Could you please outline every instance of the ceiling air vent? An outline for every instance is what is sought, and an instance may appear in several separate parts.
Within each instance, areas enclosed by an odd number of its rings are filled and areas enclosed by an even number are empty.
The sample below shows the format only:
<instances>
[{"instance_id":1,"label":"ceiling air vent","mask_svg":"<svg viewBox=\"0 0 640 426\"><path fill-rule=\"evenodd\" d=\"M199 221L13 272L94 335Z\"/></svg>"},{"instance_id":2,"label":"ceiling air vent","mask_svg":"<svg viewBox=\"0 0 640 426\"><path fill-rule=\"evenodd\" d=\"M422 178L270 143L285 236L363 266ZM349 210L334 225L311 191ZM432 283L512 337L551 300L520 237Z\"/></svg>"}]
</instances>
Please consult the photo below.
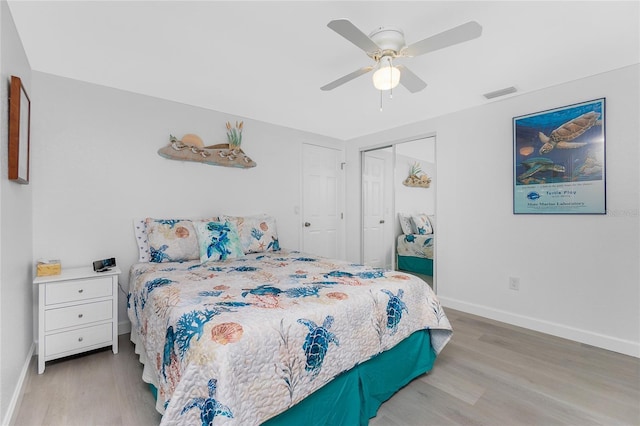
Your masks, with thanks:
<instances>
[{"instance_id":1,"label":"ceiling air vent","mask_svg":"<svg viewBox=\"0 0 640 426\"><path fill-rule=\"evenodd\" d=\"M509 94L514 93L518 90L514 87L512 86L510 87L504 88L499 90L487 93L483 95L486 99L491 99Z\"/></svg>"}]
</instances>

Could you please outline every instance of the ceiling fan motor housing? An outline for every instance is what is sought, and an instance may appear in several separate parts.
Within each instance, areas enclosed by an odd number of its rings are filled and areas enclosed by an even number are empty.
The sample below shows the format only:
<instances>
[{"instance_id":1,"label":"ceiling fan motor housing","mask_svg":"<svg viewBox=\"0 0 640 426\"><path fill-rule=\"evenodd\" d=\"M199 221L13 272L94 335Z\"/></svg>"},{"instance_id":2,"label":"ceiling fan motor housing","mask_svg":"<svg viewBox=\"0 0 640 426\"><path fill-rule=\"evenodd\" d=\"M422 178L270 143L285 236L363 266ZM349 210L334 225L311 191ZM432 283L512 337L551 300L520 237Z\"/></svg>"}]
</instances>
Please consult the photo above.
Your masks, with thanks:
<instances>
[{"instance_id":1,"label":"ceiling fan motor housing","mask_svg":"<svg viewBox=\"0 0 640 426\"><path fill-rule=\"evenodd\" d=\"M382 52L388 51L392 51L397 55L405 45L404 35L403 31L395 27L379 27L370 33L369 37L375 44L379 46ZM375 53L374 51L369 53Z\"/></svg>"}]
</instances>

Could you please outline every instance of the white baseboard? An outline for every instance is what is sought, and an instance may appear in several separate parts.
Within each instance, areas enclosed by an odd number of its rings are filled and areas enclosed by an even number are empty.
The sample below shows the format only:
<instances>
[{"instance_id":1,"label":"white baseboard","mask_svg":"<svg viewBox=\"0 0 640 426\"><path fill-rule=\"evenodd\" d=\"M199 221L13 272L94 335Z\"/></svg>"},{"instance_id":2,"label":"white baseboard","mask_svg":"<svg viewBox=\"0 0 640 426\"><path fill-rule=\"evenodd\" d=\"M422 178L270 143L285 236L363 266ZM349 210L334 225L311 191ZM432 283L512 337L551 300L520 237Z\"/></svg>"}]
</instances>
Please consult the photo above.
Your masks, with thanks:
<instances>
[{"instance_id":1,"label":"white baseboard","mask_svg":"<svg viewBox=\"0 0 640 426\"><path fill-rule=\"evenodd\" d=\"M621 339L556 323L525 316L484 306L445 297L438 296L443 306L514 325L579 342L612 351L635 357L640 359L640 343L628 340Z\"/></svg>"},{"instance_id":2,"label":"white baseboard","mask_svg":"<svg viewBox=\"0 0 640 426\"><path fill-rule=\"evenodd\" d=\"M25 379L27 375L31 360L35 352L36 343L32 343L32 344L26 358L19 376L19 378L8 406L5 416L2 420L2 425L6 426L10 424L15 410L19 402L22 397L22 392Z\"/></svg>"}]
</instances>

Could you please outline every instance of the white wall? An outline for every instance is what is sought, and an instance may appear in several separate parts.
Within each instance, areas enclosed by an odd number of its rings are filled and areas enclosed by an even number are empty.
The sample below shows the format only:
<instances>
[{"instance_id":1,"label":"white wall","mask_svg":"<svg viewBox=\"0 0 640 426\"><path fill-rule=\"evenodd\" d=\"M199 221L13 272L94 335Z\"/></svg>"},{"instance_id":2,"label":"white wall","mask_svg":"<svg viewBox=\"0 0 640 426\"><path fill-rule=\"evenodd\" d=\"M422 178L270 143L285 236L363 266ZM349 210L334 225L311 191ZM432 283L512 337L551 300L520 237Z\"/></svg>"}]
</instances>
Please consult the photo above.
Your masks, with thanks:
<instances>
[{"instance_id":1,"label":"white wall","mask_svg":"<svg viewBox=\"0 0 640 426\"><path fill-rule=\"evenodd\" d=\"M360 147L379 144L435 132L438 173L437 209L437 247L438 293L444 305L640 357L640 276L639 165L640 66L636 65L503 100L350 141L347 148L347 162L352 165ZM513 215L512 210L512 117L606 96L606 157L607 215ZM350 234L347 241L358 241L358 206L352 203L353 184L347 190ZM508 276L520 277L521 287L519 292L508 289ZM350 166L346 182L354 182L360 172ZM357 259L357 248L349 244L347 252L349 259Z\"/></svg>"},{"instance_id":2,"label":"white wall","mask_svg":"<svg viewBox=\"0 0 640 426\"><path fill-rule=\"evenodd\" d=\"M256 168L240 169L169 160L159 156L156 151L168 143L170 133L180 138L187 133L196 133L208 144L226 142L225 122L244 118L41 73L33 72L34 133L38 148L33 152L34 209L34 258L47 257L60 258L63 267L90 265L93 260L114 256L124 272L120 278L124 288L128 289L128 270L137 259L137 248L134 238L132 220L136 217L206 217L219 214L245 215L266 212L276 217L281 247L298 249L302 230L301 217L295 212L301 207L301 147L303 142L343 148L343 143L333 139L252 120L244 119L243 151L258 163ZM127 323L125 298L121 293L119 321Z\"/></svg>"},{"instance_id":3,"label":"white wall","mask_svg":"<svg viewBox=\"0 0 640 426\"><path fill-rule=\"evenodd\" d=\"M18 396L15 392L24 376L24 369L32 349L33 340L32 331L33 326L31 310L32 296L32 199L33 185L22 185L8 180L8 96L11 74L20 77L27 93L31 95L31 70L6 1L0 1L0 97L1 101L0 128L0 150L1 154L0 173L0 363L0 418L4 424L9 420Z\"/></svg>"}]
</instances>

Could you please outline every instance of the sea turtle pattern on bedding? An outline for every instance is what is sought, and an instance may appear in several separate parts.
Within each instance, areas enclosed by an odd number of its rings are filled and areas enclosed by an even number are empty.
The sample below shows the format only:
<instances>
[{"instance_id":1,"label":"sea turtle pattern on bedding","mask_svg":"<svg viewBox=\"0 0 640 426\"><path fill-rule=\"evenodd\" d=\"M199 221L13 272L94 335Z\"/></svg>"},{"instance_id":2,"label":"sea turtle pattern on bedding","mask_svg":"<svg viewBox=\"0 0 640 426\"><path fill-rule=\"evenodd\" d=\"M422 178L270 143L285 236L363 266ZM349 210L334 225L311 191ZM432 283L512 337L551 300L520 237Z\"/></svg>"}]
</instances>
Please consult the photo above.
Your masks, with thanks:
<instances>
[{"instance_id":1,"label":"sea turtle pattern on bedding","mask_svg":"<svg viewBox=\"0 0 640 426\"><path fill-rule=\"evenodd\" d=\"M213 426L215 417L218 416L223 416L229 418L233 418L233 414L229 408L214 399L216 393L217 381L216 379L210 379L208 382L208 398L201 397L197 397L191 400L181 411L181 415L183 415L193 408L198 408L200 411L200 418L203 426Z\"/></svg>"},{"instance_id":2,"label":"sea turtle pattern on bedding","mask_svg":"<svg viewBox=\"0 0 640 426\"><path fill-rule=\"evenodd\" d=\"M407 311L407 307L405 303L401 300L404 293L403 289L399 289L397 295L395 295L390 291L385 289L381 289L381 291L388 295L389 299L386 309L387 317L387 326L390 330L391 334L395 334L397 330L398 325L402 317L402 311Z\"/></svg>"},{"instance_id":3,"label":"sea turtle pattern on bedding","mask_svg":"<svg viewBox=\"0 0 640 426\"><path fill-rule=\"evenodd\" d=\"M306 356L305 370L312 373L312 379L317 376L321 368L330 343L333 343L339 347L339 342L335 334L329 331L334 320L332 316L328 315L321 326L316 325L313 321L306 319L298 319L298 323L306 326L309 330L302 347Z\"/></svg>"},{"instance_id":4,"label":"sea turtle pattern on bedding","mask_svg":"<svg viewBox=\"0 0 640 426\"><path fill-rule=\"evenodd\" d=\"M281 252L251 253L242 258L201 264L197 261L135 264L130 271L128 313L132 326L132 337L144 343L145 369L158 390L156 408L163 414L161 425L258 425L286 410L323 386L341 373L393 347L416 331L428 329L434 350L438 353L450 339L451 327L437 299L427 284L415 276L396 271L378 269L342 261L315 257L283 249Z\"/></svg>"}]
</instances>

